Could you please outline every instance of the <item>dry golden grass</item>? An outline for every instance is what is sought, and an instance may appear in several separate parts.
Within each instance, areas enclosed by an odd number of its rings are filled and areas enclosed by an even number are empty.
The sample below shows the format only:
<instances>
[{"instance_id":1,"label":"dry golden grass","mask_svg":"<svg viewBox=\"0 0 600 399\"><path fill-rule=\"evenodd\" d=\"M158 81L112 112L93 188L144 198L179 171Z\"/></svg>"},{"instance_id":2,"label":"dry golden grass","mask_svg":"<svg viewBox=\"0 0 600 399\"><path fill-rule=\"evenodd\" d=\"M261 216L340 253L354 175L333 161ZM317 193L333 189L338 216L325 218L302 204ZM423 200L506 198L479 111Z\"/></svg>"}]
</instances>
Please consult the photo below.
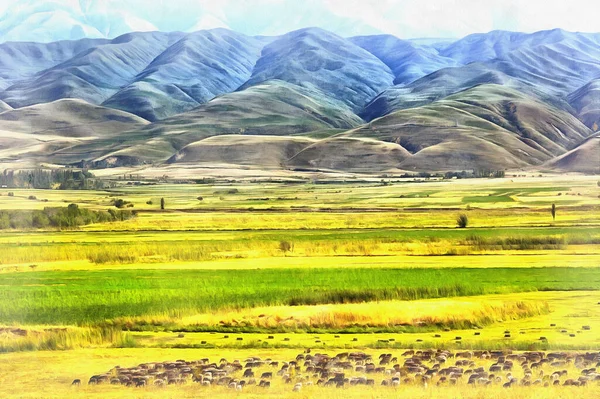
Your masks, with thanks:
<instances>
[{"instance_id":1,"label":"dry golden grass","mask_svg":"<svg viewBox=\"0 0 600 399\"><path fill-rule=\"evenodd\" d=\"M353 327L436 326L485 326L499 321L516 320L550 313L548 302L537 300L533 294L523 294L518 296L514 295L490 295L482 297L473 297L412 301L389 301L352 304L332 304L309 306L280 306L262 307L226 312L219 312L172 319L158 316L146 316L138 318L116 320L125 324L173 324L181 328L194 325L241 327L255 327L267 329L281 328L298 329L341 329Z\"/></svg>"}]
</instances>

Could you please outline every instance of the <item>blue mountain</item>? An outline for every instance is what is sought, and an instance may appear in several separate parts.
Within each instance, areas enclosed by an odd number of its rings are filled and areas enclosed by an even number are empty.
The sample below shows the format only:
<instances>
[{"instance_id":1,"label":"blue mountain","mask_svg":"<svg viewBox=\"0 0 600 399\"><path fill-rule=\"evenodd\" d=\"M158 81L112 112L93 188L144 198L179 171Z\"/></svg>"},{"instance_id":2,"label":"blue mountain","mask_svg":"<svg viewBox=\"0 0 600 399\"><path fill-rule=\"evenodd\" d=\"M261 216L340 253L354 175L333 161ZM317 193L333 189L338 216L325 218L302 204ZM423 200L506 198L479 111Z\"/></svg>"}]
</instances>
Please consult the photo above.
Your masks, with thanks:
<instances>
[{"instance_id":1,"label":"blue mountain","mask_svg":"<svg viewBox=\"0 0 600 399\"><path fill-rule=\"evenodd\" d=\"M265 81L275 79L302 86L316 89L333 98L342 101L357 111L384 89L393 84L394 76L389 67L372 54L348 40L318 28L309 28L300 30L283 35L264 47L261 57L257 62L251 77L241 88L246 88Z\"/></svg>"}]
</instances>

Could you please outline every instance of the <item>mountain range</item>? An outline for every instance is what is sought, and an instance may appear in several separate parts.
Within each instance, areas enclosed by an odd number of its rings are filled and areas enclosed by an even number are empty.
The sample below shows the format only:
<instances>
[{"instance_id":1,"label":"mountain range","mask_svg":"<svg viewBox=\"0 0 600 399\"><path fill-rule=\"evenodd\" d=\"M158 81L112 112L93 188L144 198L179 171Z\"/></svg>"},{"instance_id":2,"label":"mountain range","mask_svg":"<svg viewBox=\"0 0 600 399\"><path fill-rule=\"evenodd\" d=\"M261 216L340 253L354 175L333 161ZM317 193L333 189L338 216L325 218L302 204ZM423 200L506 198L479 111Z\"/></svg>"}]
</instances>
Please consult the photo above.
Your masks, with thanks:
<instances>
[{"instance_id":1,"label":"mountain range","mask_svg":"<svg viewBox=\"0 0 600 399\"><path fill-rule=\"evenodd\" d=\"M82 164L95 169L120 167L159 168L215 167L352 172L359 173L526 169L569 171L588 173L600 173L600 164L594 154L600 122L600 34L574 33L557 29L528 34L502 31L471 35L458 40L404 40L387 34L345 38L320 28L306 28L278 36L250 36L220 28L189 33L138 32L125 34L113 39L84 39L46 43L10 42L0 43L0 163L4 167Z\"/></svg>"}]
</instances>

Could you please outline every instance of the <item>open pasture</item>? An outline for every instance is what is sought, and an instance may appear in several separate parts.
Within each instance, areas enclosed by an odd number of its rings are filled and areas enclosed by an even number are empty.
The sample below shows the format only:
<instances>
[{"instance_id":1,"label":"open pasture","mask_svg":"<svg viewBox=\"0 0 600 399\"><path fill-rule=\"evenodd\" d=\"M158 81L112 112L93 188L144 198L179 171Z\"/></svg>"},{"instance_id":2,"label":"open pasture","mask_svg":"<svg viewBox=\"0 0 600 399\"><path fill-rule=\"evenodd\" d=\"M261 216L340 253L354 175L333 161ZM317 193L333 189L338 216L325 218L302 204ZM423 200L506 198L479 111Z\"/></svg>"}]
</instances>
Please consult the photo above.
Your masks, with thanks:
<instances>
[{"instance_id":1,"label":"open pasture","mask_svg":"<svg viewBox=\"0 0 600 399\"><path fill-rule=\"evenodd\" d=\"M567 380L578 381L583 371L571 362L559 368L559 384L555 385L552 375L557 367L546 363L541 368L531 367L534 362L528 360L526 369L518 363L521 352L507 353L507 361L513 363L512 370L489 371L498 361L498 357L488 359L459 357L449 358L439 369L446 369L454 366L456 362L466 361L467 366L455 366L462 369L462 377L456 377L456 383L450 382L451 377L437 374L426 384L412 372L400 377L398 386L390 384L397 378L395 374L356 372L356 364L356 360L351 360L352 370L340 370L348 380L345 388L317 385L318 379L311 376L315 373L306 372L306 352L295 349L262 350L134 349L86 349L63 352L17 353L3 355L7 361L0 363L0 392L7 396L16 396L24 398L121 398L192 398L209 396L219 398L243 397L254 398L308 398L326 395L332 398L385 398L403 396L418 398L483 398L491 395L495 398L559 398L572 399L586 397L596 397L600 391L592 376L583 376L590 380L585 386L564 385ZM118 365L124 370L146 363L174 362L178 359L192 361L207 359L219 366L225 365L221 359L233 364L237 360L244 366L249 358L259 358L259 366L251 369L257 385L263 373L273 373L269 388L245 384L241 392L226 385L214 385L204 386L190 378L182 384L154 384L155 379L150 379L146 387L130 387L105 383L88 385L91 376L104 374ZM393 369L393 364L379 366L381 354L390 354L397 359L399 365L405 366L408 359L419 358L419 354L411 355L402 350L367 350L359 352L372 358L377 368ZM292 374L292 383L286 383L283 375L278 375L285 362L295 361L300 354L305 358L298 361L302 371ZM484 379L470 384L471 375L480 373L467 372L471 363L483 368ZM373 380L374 385L350 384L350 378ZM332 358L347 351L312 351L312 357L324 352ZM231 372L233 379L249 381L250 377L243 378L243 371ZM435 362L425 360L422 365L430 369L434 367ZM515 379L510 388L502 388L509 380L509 374ZM302 377L302 387L295 393L293 389ZM71 385L75 379L81 380L81 385ZM531 370L531 377L526 378L527 370ZM270 362L278 362L277 367L271 366ZM441 384L437 384L442 377L447 377ZM529 355L531 360L539 360L533 355ZM486 385L486 380L494 380L490 385ZM23 381L37 381L23 385ZM383 381L388 381L388 386L381 385ZM334 374L325 380L335 378ZM310 376L308 382L303 376ZM272 359L265 365L266 359Z\"/></svg>"},{"instance_id":2,"label":"open pasture","mask_svg":"<svg viewBox=\"0 0 600 399\"><path fill-rule=\"evenodd\" d=\"M351 303L386 300L403 300L536 291L597 290L600 286L600 270L596 268L460 268L422 269L400 268L350 268L346 269L320 268L245 270L137 270L57 271L23 273L17 272L0 274L0 320L6 323L41 324L78 324L95 323L119 317L162 313L185 314L261 306L285 305L290 306L335 303Z\"/></svg>"},{"instance_id":3,"label":"open pasture","mask_svg":"<svg viewBox=\"0 0 600 399\"><path fill-rule=\"evenodd\" d=\"M0 236L0 353L0 395L8 397L196 397L208 394L212 397L312 397L324 394L333 397L459 397L463 398L506 397L572 398L597 395L599 386L592 377L584 387L563 386L567 378L578 380L582 372L572 361L565 365L569 378L561 377L559 386L543 387L544 378L538 387L516 384L505 390L506 376L489 386L468 384L468 377L456 384L407 382L396 388L381 385L387 374L377 375L377 385L338 389L304 385L298 393L278 376L271 388L244 387L242 393L216 384L204 387L194 383L136 388L109 385L86 385L91 375L104 373L118 364L127 368L142 363L181 359L242 360L254 356L288 361L307 349L331 355L352 350L378 356L381 351L394 353L404 363L403 352L410 347L418 350L587 351L600 350L600 213L597 178L561 177L452 180L332 182L268 183L225 183L134 186L121 179L116 189L101 191L15 190L0 195L0 210L33 209L77 203L81 207L106 211L117 198L133 205L138 217L121 222L99 223L68 230L4 230ZM467 228L457 228L456 217L463 213L470 219ZM13 378L6 378L5 364L12 364ZM553 203L558 207L556 221L549 212ZM518 381L525 381L525 371L519 365ZM484 359L482 366L488 371L493 359ZM69 385L75 377L82 379L82 386ZM165 198L165 211L160 210L160 199ZM547 377L554 370L542 368Z\"/></svg>"}]
</instances>

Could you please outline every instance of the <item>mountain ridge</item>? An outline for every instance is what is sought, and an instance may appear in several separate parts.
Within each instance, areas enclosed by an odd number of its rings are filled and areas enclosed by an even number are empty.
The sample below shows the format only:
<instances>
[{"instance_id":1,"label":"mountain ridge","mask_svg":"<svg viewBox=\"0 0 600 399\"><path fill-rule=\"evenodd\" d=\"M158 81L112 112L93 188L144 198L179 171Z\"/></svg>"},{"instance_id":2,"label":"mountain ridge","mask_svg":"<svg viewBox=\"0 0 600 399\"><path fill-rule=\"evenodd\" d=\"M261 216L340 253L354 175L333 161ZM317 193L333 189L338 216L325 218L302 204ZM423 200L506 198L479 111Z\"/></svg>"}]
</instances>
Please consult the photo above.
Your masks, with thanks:
<instances>
[{"instance_id":1,"label":"mountain ridge","mask_svg":"<svg viewBox=\"0 0 600 399\"><path fill-rule=\"evenodd\" d=\"M256 168L264 167L305 170L336 170L355 173L537 168L549 165L574 150L571 160L590 153L587 145L578 150L600 126L600 35L551 30L530 34L501 31L472 35L453 41L404 40L390 35L343 37L318 28L305 28L279 36L248 36L221 28L186 33L172 32L129 33L113 39L87 39L49 43L0 43L0 108L0 147L8 148L22 141L27 149L20 152L19 162L58 164L82 163L94 168L164 165L175 167L196 162ZM0 156L2 165L15 161L5 150ZM571 162L572 169L595 170L579 162Z\"/></svg>"}]
</instances>

